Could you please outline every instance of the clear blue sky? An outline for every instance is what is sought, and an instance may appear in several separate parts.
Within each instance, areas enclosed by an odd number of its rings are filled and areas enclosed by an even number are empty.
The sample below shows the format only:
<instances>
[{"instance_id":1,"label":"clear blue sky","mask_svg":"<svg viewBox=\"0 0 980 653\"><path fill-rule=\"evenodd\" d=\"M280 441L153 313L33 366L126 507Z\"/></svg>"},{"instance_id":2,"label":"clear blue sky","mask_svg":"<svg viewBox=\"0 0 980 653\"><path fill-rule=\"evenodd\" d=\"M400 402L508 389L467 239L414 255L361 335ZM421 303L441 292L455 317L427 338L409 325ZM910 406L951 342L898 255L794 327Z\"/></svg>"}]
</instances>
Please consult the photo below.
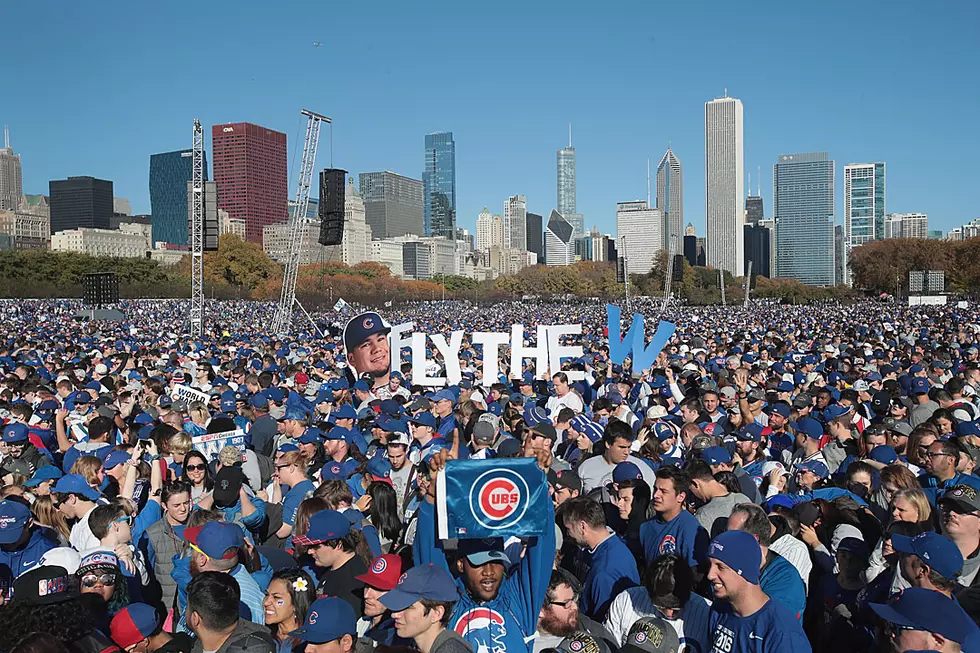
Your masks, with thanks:
<instances>
[{"instance_id":1,"label":"clear blue sky","mask_svg":"<svg viewBox=\"0 0 980 653\"><path fill-rule=\"evenodd\" d=\"M457 149L458 223L471 229L484 205L501 214L508 194L525 193L529 210L546 215L556 203L556 150L566 143L568 121L573 123L578 162L578 206L588 226L615 233L615 202L645 197L647 157L655 167L669 140L684 166L685 216L703 234L704 102L727 91L744 102L746 172L762 167L766 216L771 215L772 165L780 153L826 150L837 163L837 220L842 220L842 177L846 162L886 161L888 212L928 212L931 228L949 229L979 216L980 3L966 0L931 5L909 0L881 2L661 2L368 2L145 2L36 0L6 3L0 14L8 54L0 122L10 125L14 149L22 154L25 192L47 193L47 180L88 174L114 180L116 195L130 198L134 212L148 212L148 155L190 146L193 117L206 124L248 120L288 134L292 198L301 108L310 108L334 118L334 163L354 173L385 169L421 178L424 133L453 130ZM318 167L330 164L324 137Z\"/></svg>"}]
</instances>

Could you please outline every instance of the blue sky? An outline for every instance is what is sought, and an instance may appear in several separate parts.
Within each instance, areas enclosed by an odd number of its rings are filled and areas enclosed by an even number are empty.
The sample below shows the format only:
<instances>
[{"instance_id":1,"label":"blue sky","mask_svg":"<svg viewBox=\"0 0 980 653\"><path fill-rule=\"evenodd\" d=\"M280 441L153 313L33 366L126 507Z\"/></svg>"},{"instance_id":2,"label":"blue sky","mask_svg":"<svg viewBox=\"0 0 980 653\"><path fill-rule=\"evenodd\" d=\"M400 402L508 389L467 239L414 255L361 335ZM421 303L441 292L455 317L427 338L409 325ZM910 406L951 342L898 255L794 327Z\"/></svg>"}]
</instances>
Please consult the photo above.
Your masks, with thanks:
<instances>
[{"instance_id":1,"label":"blue sky","mask_svg":"<svg viewBox=\"0 0 980 653\"><path fill-rule=\"evenodd\" d=\"M565 144L570 120L578 157L578 206L588 226L615 233L615 202L646 197L646 159L655 167L669 140L684 167L685 220L704 230L704 102L725 92L744 101L746 172L762 171L766 216L771 215L772 165L781 153L827 151L837 163L837 219L842 220L843 164L879 160L887 162L887 211L930 213L930 227L946 230L980 216L980 148L978 62L980 58L980 3L964 0L929 5L905 0L885 2L640 2L342 2L138 2L8 2L0 12L8 52L17 54L5 68L0 122L10 125L13 148L22 155L25 193L47 192L47 180L89 174L114 180L116 195L130 198L134 212L148 212L148 155L190 146L192 119L198 116L205 125L247 120L288 134L291 198L303 107L334 118L334 163L354 173L386 169L421 178L424 133L453 130L457 149L458 224L471 229L484 205L501 214L508 194L525 193L529 210L546 215L556 203L556 150ZM327 133L323 132L318 167L329 165Z\"/></svg>"}]
</instances>

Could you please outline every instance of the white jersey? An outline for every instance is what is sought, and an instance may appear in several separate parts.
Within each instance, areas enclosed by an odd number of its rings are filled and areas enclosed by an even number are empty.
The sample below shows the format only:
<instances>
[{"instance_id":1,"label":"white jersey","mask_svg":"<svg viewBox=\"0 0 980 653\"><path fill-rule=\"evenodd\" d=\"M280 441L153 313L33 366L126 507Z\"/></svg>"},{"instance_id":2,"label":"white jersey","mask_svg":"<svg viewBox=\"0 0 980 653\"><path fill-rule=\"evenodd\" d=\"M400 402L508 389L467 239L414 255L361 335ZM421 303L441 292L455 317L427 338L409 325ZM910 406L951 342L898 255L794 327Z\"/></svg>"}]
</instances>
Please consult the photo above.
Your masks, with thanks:
<instances>
[{"instance_id":1,"label":"white jersey","mask_svg":"<svg viewBox=\"0 0 980 653\"><path fill-rule=\"evenodd\" d=\"M626 590L616 596L611 605L604 625L611 636L620 645L625 644L630 629L637 620L646 617L655 616L665 619L674 629L681 644L678 653L702 653L709 650L710 608L712 602L693 592L678 618L670 621L654 607L645 587L634 587Z\"/></svg>"}]
</instances>

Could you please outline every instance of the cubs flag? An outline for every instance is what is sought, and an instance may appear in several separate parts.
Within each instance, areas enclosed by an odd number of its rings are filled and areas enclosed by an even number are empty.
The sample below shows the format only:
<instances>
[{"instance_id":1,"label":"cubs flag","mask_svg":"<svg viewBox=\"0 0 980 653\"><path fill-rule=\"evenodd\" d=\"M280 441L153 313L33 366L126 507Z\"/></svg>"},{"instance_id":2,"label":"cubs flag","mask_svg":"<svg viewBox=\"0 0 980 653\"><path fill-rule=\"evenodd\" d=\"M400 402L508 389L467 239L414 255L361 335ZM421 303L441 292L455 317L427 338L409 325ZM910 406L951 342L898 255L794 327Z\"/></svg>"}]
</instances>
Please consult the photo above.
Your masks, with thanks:
<instances>
[{"instance_id":1,"label":"cubs flag","mask_svg":"<svg viewBox=\"0 0 980 653\"><path fill-rule=\"evenodd\" d=\"M533 508L549 500L546 477L533 458L503 459L449 461L437 481L437 519L440 539L467 539L516 536L525 537L540 535L554 526L548 522L547 511Z\"/></svg>"},{"instance_id":2,"label":"cubs flag","mask_svg":"<svg viewBox=\"0 0 980 653\"><path fill-rule=\"evenodd\" d=\"M334 310L338 312L342 311L342 310L348 306L347 302L341 298L334 304Z\"/></svg>"}]
</instances>

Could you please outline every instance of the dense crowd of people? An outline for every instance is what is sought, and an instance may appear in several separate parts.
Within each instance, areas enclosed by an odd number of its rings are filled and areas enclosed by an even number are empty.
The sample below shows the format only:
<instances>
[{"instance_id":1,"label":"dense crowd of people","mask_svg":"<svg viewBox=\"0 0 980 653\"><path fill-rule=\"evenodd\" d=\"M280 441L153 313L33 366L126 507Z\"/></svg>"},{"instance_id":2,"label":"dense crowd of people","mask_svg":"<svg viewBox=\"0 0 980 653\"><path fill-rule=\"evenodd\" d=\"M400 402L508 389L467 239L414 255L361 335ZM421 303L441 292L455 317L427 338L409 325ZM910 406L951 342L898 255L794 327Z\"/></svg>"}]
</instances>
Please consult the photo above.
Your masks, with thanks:
<instances>
[{"instance_id":1,"label":"dense crowd of people","mask_svg":"<svg viewBox=\"0 0 980 653\"><path fill-rule=\"evenodd\" d=\"M4 653L267 653L352 651L638 653L980 651L980 314L971 306L907 307L881 302L795 306L758 302L745 307L666 307L640 298L632 306L653 330L659 317L677 328L650 368L633 370L630 357L613 361L605 303L531 300L485 304L460 301L407 303L371 312L315 312L286 338L268 332L275 306L253 302L209 302L207 336L187 337L184 301L123 301L121 322L77 322L75 301L0 302L0 419L0 650ZM523 457L547 487L531 510L555 519L538 536L441 539L437 503L441 477L458 460L483 460L489 468ZM533 340L536 325L581 324L582 356L542 371L531 358L512 368L509 346L498 347L495 379L473 332L509 332L515 323ZM390 326L408 322L427 335L462 331L458 382L442 387L422 387L406 352L390 351ZM448 367L439 346L428 347L423 375L440 377Z\"/></svg>"}]
</instances>

